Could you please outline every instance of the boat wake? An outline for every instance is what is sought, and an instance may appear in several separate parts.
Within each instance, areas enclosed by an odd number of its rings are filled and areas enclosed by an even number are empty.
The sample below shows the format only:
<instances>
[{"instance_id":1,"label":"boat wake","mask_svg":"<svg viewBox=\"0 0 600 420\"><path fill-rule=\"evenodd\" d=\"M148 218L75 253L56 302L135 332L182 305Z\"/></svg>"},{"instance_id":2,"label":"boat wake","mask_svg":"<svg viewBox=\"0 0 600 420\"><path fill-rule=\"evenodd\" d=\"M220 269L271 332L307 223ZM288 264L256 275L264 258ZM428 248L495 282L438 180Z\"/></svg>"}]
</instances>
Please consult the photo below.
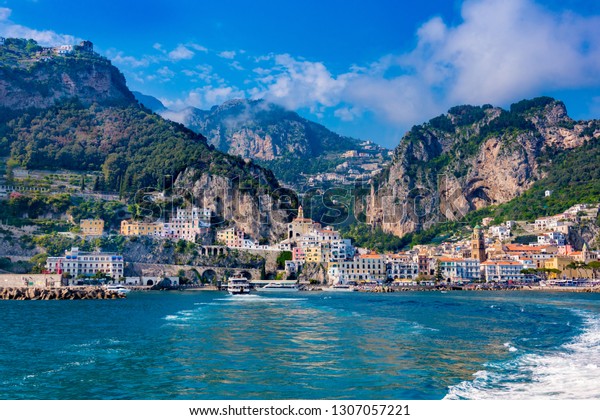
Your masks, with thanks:
<instances>
[{"instance_id":1,"label":"boat wake","mask_svg":"<svg viewBox=\"0 0 600 420\"><path fill-rule=\"evenodd\" d=\"M525 354L507 362L487 365L487 369L474 374L475 379L450 387L449 392L444 399L582 399L600 399L599 377L600 373L600 317L587 313L579 312L584 318L584 327L582 333L569 343L563 345L554 352L541 354ZM509 351L515 351L509 343L505 343Z\"/></svg>"},{"instance_id":2,"label":"boat wake","mask_svg":"<svg viewBox=\"0 0 600 420\"><path fill-rule=\"evenodd\" d=\"M294 301L304 301L308 298L296 298L284 297L268 296L268 297L260 295L248 294L250 295L233 295L223 298L215 299L215 301L234 302L271 302Z\"/></svg>"}]
</instances>

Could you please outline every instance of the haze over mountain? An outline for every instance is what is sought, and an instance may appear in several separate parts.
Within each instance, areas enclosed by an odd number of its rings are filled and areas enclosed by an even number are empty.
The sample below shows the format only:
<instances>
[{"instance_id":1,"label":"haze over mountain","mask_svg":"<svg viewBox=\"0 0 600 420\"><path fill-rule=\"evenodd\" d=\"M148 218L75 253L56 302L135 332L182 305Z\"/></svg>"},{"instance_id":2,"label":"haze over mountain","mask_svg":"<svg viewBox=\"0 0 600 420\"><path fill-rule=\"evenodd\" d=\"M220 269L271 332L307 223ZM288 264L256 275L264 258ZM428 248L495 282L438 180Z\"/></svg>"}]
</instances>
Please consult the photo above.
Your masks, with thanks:
<instances>
[{"instance_id":1,"label":"haze over mountain","mask_svg":"<svg viewBox=\"0 0 600 420\"><path fill-rule=\"evenodd\" d=\"M221 151L242 157L266 161L287 157L308 158L326 154L332 152L341 152L354 149L358 146L359 140L336 134L320 124L308 120L278 105L261 100L245 100L241 99L231 100L207 110L190 107L177 111L166 109L158 99L137 93L136 97L143 105L169 119L183 124L192 130L205 136L209 142Z\"/></svg>"}]
</instances>

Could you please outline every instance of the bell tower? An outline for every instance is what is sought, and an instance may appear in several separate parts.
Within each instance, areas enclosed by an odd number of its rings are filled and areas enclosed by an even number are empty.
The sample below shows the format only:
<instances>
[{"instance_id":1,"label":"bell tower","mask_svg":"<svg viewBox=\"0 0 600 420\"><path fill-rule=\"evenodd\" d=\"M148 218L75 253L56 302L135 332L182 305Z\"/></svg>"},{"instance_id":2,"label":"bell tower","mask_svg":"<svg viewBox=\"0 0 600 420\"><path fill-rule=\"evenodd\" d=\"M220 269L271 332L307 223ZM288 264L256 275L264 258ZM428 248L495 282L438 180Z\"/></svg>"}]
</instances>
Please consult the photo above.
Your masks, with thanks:
<instances>
[{"instance_id":1,"label":"bell tower","mask_svg":"<svg viewBox=\"0 0 600 420\"><path fill-rule=\"evenodd\" d=\"M476 225L474 229L471 244L471 254L472 258L477 259L481 262L483 262L487 259L485 249L485 240L483 230L479 225Z\"/></svg>"}]
</instances>

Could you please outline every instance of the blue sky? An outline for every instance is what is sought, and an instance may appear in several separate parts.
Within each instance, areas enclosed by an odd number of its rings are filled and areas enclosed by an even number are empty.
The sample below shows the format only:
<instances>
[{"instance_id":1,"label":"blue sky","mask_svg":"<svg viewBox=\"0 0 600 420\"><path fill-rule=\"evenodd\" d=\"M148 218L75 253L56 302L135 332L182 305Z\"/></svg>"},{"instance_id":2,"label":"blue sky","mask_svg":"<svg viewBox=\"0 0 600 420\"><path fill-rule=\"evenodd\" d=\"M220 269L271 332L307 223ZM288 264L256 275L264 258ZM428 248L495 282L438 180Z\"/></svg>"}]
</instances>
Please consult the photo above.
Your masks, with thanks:
<instances>
[{"instance_id":1,"label":"blue sky","mask_svg":"<svg viewBox=\"0 0 600 420\"><path fill-rule=\"evenodd\" d=\"M546 94L565 101L571 116L577 119L600 118L600 2L593 0L464 0L431 0L424 2L383 0L359 1L250 1L136 0L132 1L38 0L0 0L0 35L32 37L44 44L70 43L87 38L125 74L130 88L157 97L175 111L190 105L205 109L233 98L263 98L280 104L340 133L374 141L393 148L407 129L462 103L507 106L514 101Z\"/></svg>"}]
</instances>

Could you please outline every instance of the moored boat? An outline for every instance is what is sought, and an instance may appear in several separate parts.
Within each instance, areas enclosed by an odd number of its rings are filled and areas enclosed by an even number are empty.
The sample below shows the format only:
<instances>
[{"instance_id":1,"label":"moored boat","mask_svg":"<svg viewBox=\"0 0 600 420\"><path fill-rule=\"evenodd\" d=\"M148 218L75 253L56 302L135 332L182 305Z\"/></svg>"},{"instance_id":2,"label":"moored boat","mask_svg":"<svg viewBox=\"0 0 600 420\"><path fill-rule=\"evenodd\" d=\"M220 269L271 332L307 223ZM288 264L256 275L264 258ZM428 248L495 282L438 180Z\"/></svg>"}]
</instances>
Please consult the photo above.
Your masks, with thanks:
<instances>
[{"instance_id":1,"label":"moored boat","mask_svg":"<svg viewBox=\"0 0 600 420\"><path fill-rule=\"evenodd\" d=\"M132 290L120 285L106 285L105 288L108 291L112 291L124 294L130 293L129 292Z\"/></svg>"},{"instance_id":2,"label":"moored boat","mask_svg":"<svg viewBox=\"0 0 600 420\"><path fill-rule=\"evenodd\" d=\"M299 291L299 287L297 283L290 283L272 282L258 289L258 291L263 292L295 292Z\"/></svg>"}]
</instances>

